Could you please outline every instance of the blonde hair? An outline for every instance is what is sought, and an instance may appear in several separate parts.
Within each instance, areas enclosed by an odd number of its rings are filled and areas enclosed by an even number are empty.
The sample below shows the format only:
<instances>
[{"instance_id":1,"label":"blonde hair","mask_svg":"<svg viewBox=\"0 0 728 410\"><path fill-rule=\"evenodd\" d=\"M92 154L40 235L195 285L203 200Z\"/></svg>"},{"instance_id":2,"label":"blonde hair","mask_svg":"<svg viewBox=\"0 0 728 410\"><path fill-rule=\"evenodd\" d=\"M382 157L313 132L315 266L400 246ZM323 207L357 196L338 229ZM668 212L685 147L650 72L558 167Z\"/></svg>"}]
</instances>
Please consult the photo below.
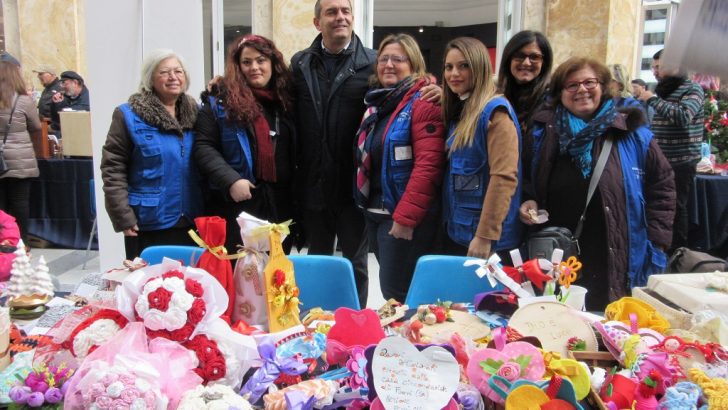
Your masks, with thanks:
<instances>
[{"instance_id":1,"label":"blonde hair","mask_svg":"<svg viewBox=\"0 0 728 410\"><path fill-rule=\"evenodd\" d=\"M377 52L377 59L381 56L383 49L390 44L398 44L403 48L411 68L411 73L410 78L416 81L420 79L429 77L423 55L416 40L412 36L402 33L397 34L391 34L385 37L381 42ZM376 66L379 62L375 60L375 68L374 73L370 81L370 85L377 87L381 86L376 73Z\"/></svg>"},{"instance_id":2,"label":"blonde hair","mask_svg":"<svg viewBox=\"0 0 728 410\"><path fill-rule=\"evenodd\" d=\"M448 87L444 88L442 103L443 107L443 116L445 123L452 120L457 122L454 132L454 139L450 151L472 145L477 125L483 110L488 102L496 96L496 86L492 76L492 69L487 49L482 42L474 38L468 37L460 37L450 41L446 46L443 62L444 66L448 53L455 48L462 53L471 70L473 88L469 97L466 101L459 119L452 118L459 97Z\"/></svg>"},{"instance_id":3,"label":"blonde hair","mask_svg":"<svg viewBox=\"0 0 728 410\"><path fill-rule=\"evenodd\" d=\"M624 98L632 96L630 89L631 80L629 74L626 69L622 64L612 64L608 66L608 67L612 77L612 80L616 81L621 87L621 90L618 91L619 96Z\"/></svg>"}]
</instances>

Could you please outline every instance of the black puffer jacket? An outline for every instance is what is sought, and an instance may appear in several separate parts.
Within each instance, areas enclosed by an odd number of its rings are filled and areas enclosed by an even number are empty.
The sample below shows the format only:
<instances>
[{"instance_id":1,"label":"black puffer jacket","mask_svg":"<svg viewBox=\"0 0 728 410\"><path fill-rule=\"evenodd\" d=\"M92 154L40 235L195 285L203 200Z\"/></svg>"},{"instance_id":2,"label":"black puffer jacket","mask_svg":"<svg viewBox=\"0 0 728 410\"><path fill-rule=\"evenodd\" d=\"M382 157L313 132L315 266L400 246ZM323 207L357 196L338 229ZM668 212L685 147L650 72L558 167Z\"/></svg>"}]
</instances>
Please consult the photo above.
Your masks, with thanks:
<instances>
[{"instance_id":1,"label":"black puffer jacket","mask_svg":"<svg viewBox=\"0 0 728 410\"><path fill-rule=\"evenodd\" d=\"M351 42L338 63L336 76L329 82L323 59L322 36L318 35L310 47L295 54L292 59L291 66L293 73L297 108L296 120L299 139L297 156L299 197L304 207L311 210L338 209L347 204L353 204L354 156L355 135L365 109L364 97L368 88L368 78L373 72L376 52L363 46L357 36L353 35Z\"/></svg>"}]
</instances>

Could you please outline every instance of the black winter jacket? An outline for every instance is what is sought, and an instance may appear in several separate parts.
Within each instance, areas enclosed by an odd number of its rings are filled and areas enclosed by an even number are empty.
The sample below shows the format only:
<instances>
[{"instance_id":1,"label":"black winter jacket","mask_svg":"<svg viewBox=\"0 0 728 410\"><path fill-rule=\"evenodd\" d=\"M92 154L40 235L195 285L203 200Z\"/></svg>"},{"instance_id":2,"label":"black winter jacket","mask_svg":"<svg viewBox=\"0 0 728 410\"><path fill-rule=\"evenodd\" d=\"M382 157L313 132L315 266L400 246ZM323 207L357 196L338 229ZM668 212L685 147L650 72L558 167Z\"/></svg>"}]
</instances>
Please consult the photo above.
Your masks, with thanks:
<instances>
[{"instance_id":1,"label":"black winter jacket","mask_svg":"<svg viewBox=\"0 0 728 410\"><path fill-rule=\"evenodd\" d=\"M355 169L354 157L355 135L365 110L364 97L368 89L368 78L372 74L377 52L363 46L356 34L337 64L337 71L330 82L323 60L322 36L318 35L309 48L295 54L290 62L293 73L296 99L296 121L298 133L297 177L298 197L303 207L310 210L338 209L353 202L354 173Z\"/></svg>"}]
</instances>

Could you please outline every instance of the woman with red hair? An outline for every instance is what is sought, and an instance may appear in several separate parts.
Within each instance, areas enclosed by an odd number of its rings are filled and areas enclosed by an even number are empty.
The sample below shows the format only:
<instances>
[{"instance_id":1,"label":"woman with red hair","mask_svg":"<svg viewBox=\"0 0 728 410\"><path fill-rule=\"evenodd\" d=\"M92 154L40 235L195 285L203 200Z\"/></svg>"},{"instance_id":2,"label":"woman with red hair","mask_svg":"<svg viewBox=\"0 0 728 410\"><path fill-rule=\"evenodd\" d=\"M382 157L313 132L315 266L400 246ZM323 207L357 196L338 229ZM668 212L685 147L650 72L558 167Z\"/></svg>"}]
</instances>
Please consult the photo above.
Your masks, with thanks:
<instances>
[{"instance_id":1,"label":"woman with red hair","mask_svg":"<svg viewBox=\"0 0 728 410\"><path fill-rule=\"evenodd\" d=\"M194 157L201 173L207 178L212 192L208 214L219 215L227 220L227 234L226 247L231 253L241 241L236 217L243 211L271 222L280 222L290 219L293 213L291 189L294 169L294 152L295 130L291 116L292 110L291 75L281 53L270 39L256 35L246 35L236 40L229 48L224 78L219 83L220 93L204 101L195 126L197 135L194 150ZM285 243L287 252L291 245Z\"/></svg>"}]
</instances>

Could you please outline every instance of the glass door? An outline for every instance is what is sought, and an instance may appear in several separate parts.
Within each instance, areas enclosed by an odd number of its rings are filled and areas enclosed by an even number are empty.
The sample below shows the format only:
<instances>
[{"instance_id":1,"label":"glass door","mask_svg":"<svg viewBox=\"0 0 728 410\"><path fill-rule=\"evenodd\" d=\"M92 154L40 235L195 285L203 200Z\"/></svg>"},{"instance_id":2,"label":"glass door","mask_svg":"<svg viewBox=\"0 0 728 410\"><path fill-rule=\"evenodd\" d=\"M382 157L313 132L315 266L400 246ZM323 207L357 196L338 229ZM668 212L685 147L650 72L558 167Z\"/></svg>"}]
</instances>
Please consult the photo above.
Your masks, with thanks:
<instances>
[{"instance_id":1,"label":"glass door","mask_svg":"<svg viewBox=\"0 0 728 410\"><path fill-rule=\"evenodd\" d=\"M203 5L203 22L205 53L205 75L207 80L216 75L224 75L225 58L228 46L239 36L251 33L252 29L252 0L204 0Z\"/></svg>"}]
</instances>

